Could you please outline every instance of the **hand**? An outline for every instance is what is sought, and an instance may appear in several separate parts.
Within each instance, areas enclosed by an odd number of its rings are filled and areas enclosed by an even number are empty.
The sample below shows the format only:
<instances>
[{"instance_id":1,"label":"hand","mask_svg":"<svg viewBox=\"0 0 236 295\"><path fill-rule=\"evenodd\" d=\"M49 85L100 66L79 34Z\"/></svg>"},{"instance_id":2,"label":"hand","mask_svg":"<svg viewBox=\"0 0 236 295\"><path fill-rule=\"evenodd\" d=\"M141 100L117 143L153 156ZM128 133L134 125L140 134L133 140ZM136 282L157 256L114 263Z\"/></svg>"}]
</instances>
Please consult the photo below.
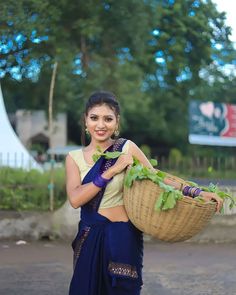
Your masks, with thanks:
<instances>
[{"instance_id":1,"label":"hand","mask_svg":"<svg viewBox=\"0 0 236 295\"><path fill-rule=\"evenodd\" d=\"M113 164L112 170L115 174L119 174L120 173L129 166L133 164L133 159L132 155L128 154L122 154L118 159L114 165Z\"/></svg>"},{"instance_id":2,"label":"hand","mask_svg":"<svg viewBox=\"0 0 236 295\"><path fill-rule=\"evenodd\" d=\"M128 166L133 164L133 159L131 155L129 154L123 154L121 155L120 155L115 164L107 170L102 174L102 177L109 179L113 177L113 176L122 172Z\"/></svg>"},{"instance_id":3,"label":"hand","mask_svg":"<svg viewBox=\"0 0 236 295\"><path fill-rule=\"evenodd\" d=\"M201 192L200 196L202 196L204 200L209 201L215 201L217 204L216 211L219 212L220 212L221 209L223 205L223 201L216 193L208 192L202 191L204 192Z\"/></svg>"}]
</instances>

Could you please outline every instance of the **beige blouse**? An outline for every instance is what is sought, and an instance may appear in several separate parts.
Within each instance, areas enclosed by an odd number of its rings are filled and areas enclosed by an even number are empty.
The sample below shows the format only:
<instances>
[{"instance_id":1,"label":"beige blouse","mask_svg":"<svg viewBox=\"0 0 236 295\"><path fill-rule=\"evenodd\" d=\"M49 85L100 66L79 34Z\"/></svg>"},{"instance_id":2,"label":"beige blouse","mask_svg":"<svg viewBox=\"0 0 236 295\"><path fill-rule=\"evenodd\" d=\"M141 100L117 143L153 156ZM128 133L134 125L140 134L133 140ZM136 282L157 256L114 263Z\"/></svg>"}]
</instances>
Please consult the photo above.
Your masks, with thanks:
<instances>
[{"instance_id":1,"label":"beige blouse","mask_svg":"<svg viewBox=\"0 0 236 295\"><path fill-rule=\"evenodd\" d=\"M106 187L99 209L109 208L122 205L124 204L123 199L123 185L125 173L125 171L114 176L112 180L110 181ZM85 160L82 149L78 149L80 150L76 150L69 152L69 154L78 166L80 173L81 181L83 180L85 176L92 167L93 165L88 164ZM127 140L123 147L122 152L127 153L128 153L129 145L129 141Z\"/></svg>"}]
</instances>

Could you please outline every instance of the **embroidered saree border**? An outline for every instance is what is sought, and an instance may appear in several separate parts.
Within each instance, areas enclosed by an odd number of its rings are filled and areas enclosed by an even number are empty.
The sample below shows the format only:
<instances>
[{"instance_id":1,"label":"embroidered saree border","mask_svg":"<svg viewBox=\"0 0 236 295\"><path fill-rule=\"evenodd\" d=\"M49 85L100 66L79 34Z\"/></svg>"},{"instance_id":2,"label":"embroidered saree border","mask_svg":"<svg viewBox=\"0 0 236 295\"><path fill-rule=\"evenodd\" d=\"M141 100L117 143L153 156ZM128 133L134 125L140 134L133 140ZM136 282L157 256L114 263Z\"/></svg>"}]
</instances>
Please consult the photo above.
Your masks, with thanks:
<instances>
[{"instance_id":1,"label":"embroidered saree border","mask_svg":"<svg viewBox=\"0 0 236 295\"><path fill-rule=\"evenodd\" d=\"M116 275L128 277L136 279L137 277L138 279L138 274L135 266L133 266L129 264L118 263L110 261L109 264L108 269L111 274Z\"/></svg>"},{"instance_id":2,"label":"embroidered saree border","mask_svg":"<svg viewBox=\"0 0 236 295\"><path fill-rule=\"evenodd\" d=\"M87 228L83 229L83 232L76 244L75 246L73 258L73 267L75 268L77 261L80 255L83 244L85 241L89 233L90 229L90 227L85 227Z\"/></svg>"}]
</instances>

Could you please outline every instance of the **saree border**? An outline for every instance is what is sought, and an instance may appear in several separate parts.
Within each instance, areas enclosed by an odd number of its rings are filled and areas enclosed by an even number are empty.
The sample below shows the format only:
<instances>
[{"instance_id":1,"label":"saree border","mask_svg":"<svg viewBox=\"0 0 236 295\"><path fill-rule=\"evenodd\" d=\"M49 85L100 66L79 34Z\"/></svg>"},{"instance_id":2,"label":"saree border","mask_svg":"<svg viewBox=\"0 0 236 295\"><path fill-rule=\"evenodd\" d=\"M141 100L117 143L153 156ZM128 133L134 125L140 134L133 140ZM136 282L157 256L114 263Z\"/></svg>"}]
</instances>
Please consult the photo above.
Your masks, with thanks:
<instances>
[{"instance_id":1,"label":"saree border","mask_svg":"<svg viewBox=\"0 0 236 295\"><path fill-rule=\"evenodd\" d=\"M129 264L119 263L111 261L110 260L108 267L108 271L109 269L110 274L123 277L128 277L133 279L137 279L138 277L138 275L136 267Z\"/></svg>"}]
</instances>

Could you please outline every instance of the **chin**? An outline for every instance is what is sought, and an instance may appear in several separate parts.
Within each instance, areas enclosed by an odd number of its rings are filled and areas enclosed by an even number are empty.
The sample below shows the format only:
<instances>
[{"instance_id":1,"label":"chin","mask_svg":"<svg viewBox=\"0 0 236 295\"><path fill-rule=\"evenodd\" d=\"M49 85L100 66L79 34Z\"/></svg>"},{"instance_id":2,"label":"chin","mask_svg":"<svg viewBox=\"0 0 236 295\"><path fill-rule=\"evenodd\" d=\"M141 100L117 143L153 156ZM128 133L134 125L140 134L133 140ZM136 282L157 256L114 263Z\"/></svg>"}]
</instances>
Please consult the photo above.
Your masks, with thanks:
<instances>
[{"instance_id":1,"label":"chin","mask_svg":"<svg viewBox=\"0 0 236 295\"><path fill-rule=\"evenodd\" d=\"M106 136L102 137L104 136L97 136L95 137L96 141L100 142L104 142L110 140L111 137L109 136L110 137Z\"/></svg>"}]
</instances>

